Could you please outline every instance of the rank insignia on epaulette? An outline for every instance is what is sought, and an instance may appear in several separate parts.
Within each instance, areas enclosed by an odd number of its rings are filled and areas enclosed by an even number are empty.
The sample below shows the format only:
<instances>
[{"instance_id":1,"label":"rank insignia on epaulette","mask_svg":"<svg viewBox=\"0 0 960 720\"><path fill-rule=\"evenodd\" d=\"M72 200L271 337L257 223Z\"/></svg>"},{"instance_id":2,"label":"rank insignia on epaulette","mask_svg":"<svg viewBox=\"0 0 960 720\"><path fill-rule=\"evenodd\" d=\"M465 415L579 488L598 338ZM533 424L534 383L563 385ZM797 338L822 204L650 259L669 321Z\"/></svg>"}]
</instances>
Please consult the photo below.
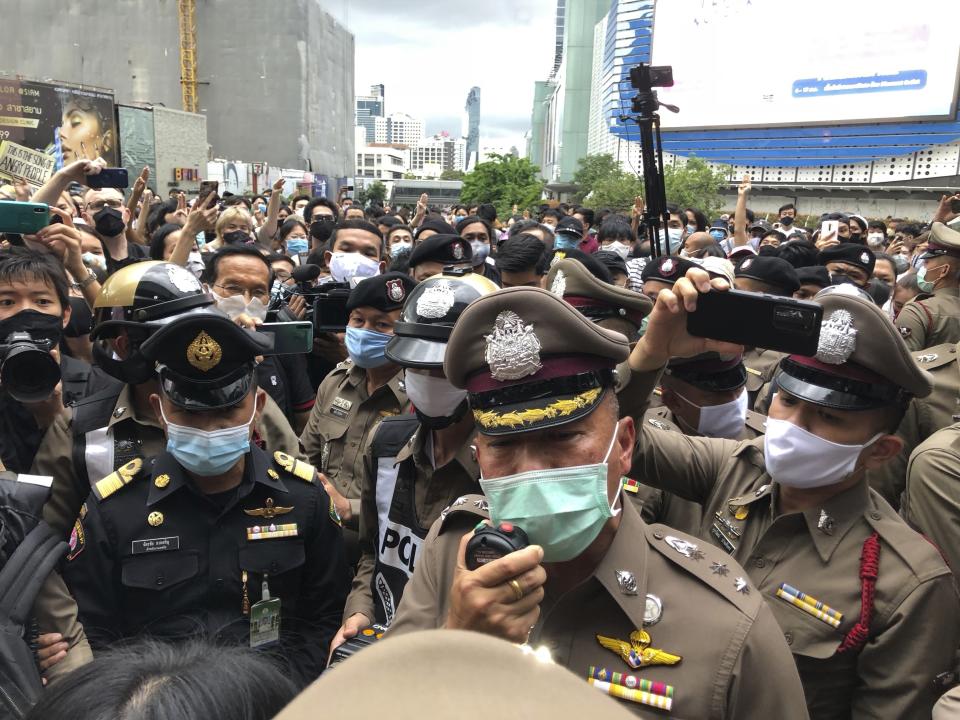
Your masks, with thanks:
<instances>
[{"instance_id":1,"label":"rank insignia on epaulette","mask_svg":"<svg viewBox=\"0 0 960 720\"><path fill-rule=\"evenodd\" d=\"M135 478L142 468L144 461L140 458L135 458L93 485L93 494L101 501L105 499L128 484Z\"/></svg>"},{"instance_id":2,"label":"rank insignia on epaulette","mask_svg":"<svg viewBox=\"0 0 960 720\"><path fill-rule=\"evenodd\" d=\"M71 532L68 543L69 551L66 560L71 561L77 557L83 550L85 546L85 532L81 520L77 519Z\"/></svg>"},{"instance_id":3,"label":"rank insignia on epaulette","mask_svg":"<svg viewBox=\"0 0 960 720\"><path fill-rule=\"evenodd\" d=\"M329 497L329 513L330 517L337 525L341 527L343 526L341 517L336 509L333 499Z\"/></svg>"},{"instance_id":4,"label":"rank insignia on epaulette","mask_svg":"<svg viewBox=\"0 0 960 720\"><path fill-rule=\"evenodd\" d=\"M278 451L274 453L274 460L284 469L296 477L308 483L313 483L316 476L316 471L314 467L283 452Z\"/></svg>"},{"instance_id":5,"label":"rank insignia on epaulette","mask_svg":"<svg viewBox=\"0 0 960 720\"><path fill-rule=\"evenodd\" d=\"M624 477L622 480L623 490L634 494L638 493L640 487L640 483L634 479Z\"/></svg>"},{"instance_id":6,"label":"rank insignia on epaulette","mask_svg":"<svg viewBox=\"0 0 960 720\"><path fill-rule=\"evenodd\" d=\"M279 524L268 524L270 525L247 527L247 541L262 540L289 537L296 537L298 533L297 523Z\"/></svg>"}]
</instances>

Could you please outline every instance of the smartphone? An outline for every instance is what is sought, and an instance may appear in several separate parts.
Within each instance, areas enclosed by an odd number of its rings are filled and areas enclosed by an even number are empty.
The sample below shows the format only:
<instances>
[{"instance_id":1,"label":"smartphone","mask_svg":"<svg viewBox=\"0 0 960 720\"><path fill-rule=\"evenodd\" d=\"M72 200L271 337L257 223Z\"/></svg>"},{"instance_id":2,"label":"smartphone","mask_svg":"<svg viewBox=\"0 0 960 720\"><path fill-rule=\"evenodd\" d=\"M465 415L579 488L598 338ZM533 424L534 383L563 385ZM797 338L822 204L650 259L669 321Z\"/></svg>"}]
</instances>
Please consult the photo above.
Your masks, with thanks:
<instances>
[{"instance_id":1,"label":"smartphone","mask_svg":"<svg viewBox=\"0 0 960 720\"><path fill-rule=\"evenodd\" d=\"M837 236L839 229L839 221L835 220L826 220L821 225L820 237L821 239L832 233Z\"/></svg>"},{"instance_id":2,"label":"smartphone","mask_svg":"<svg viewBox=\"0 0 960 720\"><path fill-rule=\"evenodd\" d=\"M951 198L950 203L951 212L960 213L960 197Z\"/></svg>"},{"instance_id":3,"label":"smartphone","mask_svg":"<svg viewBox=\"0 0 960 720\"><path fill-rule=\"evenodd\" d=\"M42 203L3 201L0 205L0 233L27 234L33 234L50 224L50 216L49 205Z\"/></svg>"},{"instance_id":4,"label":"smartphone","mask_svg":"<svg viewBox=\"0 0 960 720\"><path fill-rule=\"evenodd\" d=\"M112 168L108 167L101 169L99 174L86 175L86 186L92 189L113 188L129 188L128 173L125 168Z\"/></svg>"},{"instance_id":5,"label":"smartphone","mask_svg":"<svg viewBox=\"0 0 960 720\"><path fill-rule=\"evenodd\" d=\"M697 300L697 311L687 314L687 331L692 335L791 354L813 356L817 353L823 309L818 303L771 295L734 290L701 293Z\"/></svg>"},{"instance_id":6,"label":"smartphone","mask_svg":"<svg viewBox=\"0 0 960 720\"><path fill-rule=\"evenodd\" d=\"M218 194L218 189L219 185L218 181L201 181L200 183L199 192L197 200L197 205L202 204L205 198L212 193L216 196L215 204L220 202L220 198Z\"/></svg>"},{"instance_id":7,"label":"smartphone","mask_svg":"<svg viewBox=\"0 0 960 720\"><path fill-rule=\"evenodd\" d=\"M311 352L313 347L313 323L306 321L265 323L257 327L259 332L272 334L274 339L274 348L270 355L296 354L303 354Z\"/></svg>"}]
</instances>

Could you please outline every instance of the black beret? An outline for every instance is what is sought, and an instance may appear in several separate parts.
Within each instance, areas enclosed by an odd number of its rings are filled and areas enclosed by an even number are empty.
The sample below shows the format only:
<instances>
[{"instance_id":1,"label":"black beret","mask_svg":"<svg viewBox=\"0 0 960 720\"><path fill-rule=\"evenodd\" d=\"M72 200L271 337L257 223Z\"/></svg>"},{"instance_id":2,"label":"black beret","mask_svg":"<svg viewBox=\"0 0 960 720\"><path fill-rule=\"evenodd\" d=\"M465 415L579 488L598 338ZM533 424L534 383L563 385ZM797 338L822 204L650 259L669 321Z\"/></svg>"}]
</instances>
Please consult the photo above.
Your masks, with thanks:
<instances>
[{"instance_id":1,"label":"black beret","mask_svg":"<svg viewBox=\"0 0 960 720\"><path fill-rule=\"evenodd\" d=\"M577 219L571 216L566 216L561 218L557 225L556 230L557 234L561 232L575 235L581 238L583 237L583 224Z\"/></svg>"},{"instance_id":2,"label":"black beret","mask_svg":"<svg viewBox=\"0 0 960 720\"><path fill-rule=\"evenodd\" d=\"M828 287L831 283L830 275L824 266L820 265L801 267L795 269L798 279L801 285L806 284L818 285L822 288Z\"/></svg>"},{"instance_id":3,"label":"black beret","mask_svg":"<svg viewBox=\"0 0 960 720\"><path fill-rule=\"evenodd\" d=\"M432 230L439 234L448 235L455 235L456 231L453 226L438 217L431 217L424 220L420 226L416 230L414 234L415 239L425 230Z\"/></svg>"},{"instance_id":4,"label":"black beret","mask_svg":"<svg viewBox=\"0 0 960 720\"><path fill-rule=\"evenodd\" d=\"M747 375L742 359L742 354L724 355L714 352L708 352L689 358L671 358L665 371L668 375L673 376L703 390L711 392L727 392L746 385Z\"/></svg>"},{"instance_id":5,"label":"black beret","mask_svg":"<svg viewBox=\"0 0 960 720\"><path fill-rule=\"evenodd\" d=\"M643 268L641 275L642 281L653 280L672 284L685 275L689 269L699 267L696 263L682 257L667 255L652 259Z\"/></svg>"},{"instance_id":6,"label":"black beret","mask_svg":"<svg viewBox=\"0 0 960 720\"><path fill-rule=\"evenodd\" d=\"M550 261L551 268L560 261L564 259L571 259L579 261L593 276L609 284L613 284L613 278L609 269L602 263L592 255L576 249L558 249L554 251Z\"/></svg>"},{"instance_id":7,"label":"black beret","mask_svg":"<svg viewBox=\"0 0 960 720\"><path fill-rule=\"evenodd\" d=\"M859 267L865 271L868 276L872 274L875 264L875 254L867 247L857 243L844 242L826 248L819 253L818 261L822 266L829 262L844 262Z\"/></svg>"},{"instance_id":8,"label":"black beret","mask_svg":"<svg viewBox=\"0 0 960 720\"><path fill-rule=\"evenodd\" d=\"M402 307L410 291L415 287L416 283L408 274L399 272L391 272L366 278L358 283L350 292L346 306L348 312L359 307L372 307L387 313Z\"/></svg>"},{"instance_id":9,"label":"black beret","mask_svg":"<svg viewBox=\"0 0 960 720\"><path fill-rule=\"evenodd\" d=\"M789 295L799 289L800 284L795 269L785 260L776 256L763 255L746 259L737 266L735 272L735 277L752 279L763 282L782 290Z\"/></svg>"},{"instance_id":10,"label":"black beret","mask_svg":"<svg viewBox=\"0 0 960 720\"><path fill-rule=\"evenodd\" d=\"M409 267L414 268L420 263L433 261L453 265L470 263L472 255L471 245L453 232L434 235L416 244L409 258Z\"/></svg>"}]
</instances>

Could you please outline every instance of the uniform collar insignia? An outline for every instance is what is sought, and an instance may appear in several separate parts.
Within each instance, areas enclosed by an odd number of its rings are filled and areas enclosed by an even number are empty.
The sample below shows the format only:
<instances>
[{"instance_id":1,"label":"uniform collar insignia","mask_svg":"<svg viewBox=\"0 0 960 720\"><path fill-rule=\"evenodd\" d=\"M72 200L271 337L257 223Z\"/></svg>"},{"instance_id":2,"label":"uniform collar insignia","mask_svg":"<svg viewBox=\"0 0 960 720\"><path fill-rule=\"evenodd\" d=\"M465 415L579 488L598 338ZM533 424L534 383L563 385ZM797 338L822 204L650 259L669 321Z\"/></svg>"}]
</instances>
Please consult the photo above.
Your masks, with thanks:
<instances>
[{"instance_id":1,"label":"uniform collar insignia","mask_svg":"<svg viewBox=\"0 0 960 720\"><path fill-rule=\"evenodd\" d=\"M525 325L520 317L512 311L503 311L496 317L493 332L485 337L486 341L485 359L490 368L492 377L501 382L519 379L536 373L542 368L540 357L541 342L534 332L532 324Z\"/></svg>"}]
</instances>

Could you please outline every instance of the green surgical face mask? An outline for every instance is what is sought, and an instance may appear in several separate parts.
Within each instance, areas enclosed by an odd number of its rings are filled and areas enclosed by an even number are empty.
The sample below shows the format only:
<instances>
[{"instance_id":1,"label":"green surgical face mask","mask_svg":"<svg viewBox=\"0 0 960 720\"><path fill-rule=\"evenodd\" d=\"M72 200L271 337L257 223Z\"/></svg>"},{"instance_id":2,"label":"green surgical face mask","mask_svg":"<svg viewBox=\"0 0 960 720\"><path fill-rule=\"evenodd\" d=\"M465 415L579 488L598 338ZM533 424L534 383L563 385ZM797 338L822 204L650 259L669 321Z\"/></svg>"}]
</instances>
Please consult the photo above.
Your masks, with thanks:
<instances>
[{"instance_id":1,"label":"green surgical face mask","mask_svg":"<svg viewBox=\"0 0 960 720\"><path fill-rule=\"evenodd\" d=\"M507 521L524 530L532 543L542 545L544 552L544 562L562 562L577 557L596 539L607 520L615 514L607 496L607 461L617 439L619 425L617 425L603 461L595 464L530 471L493 479L479 479L489 503L494 526ZM622 482L612 503L616 504Z\"/></svg>"},{"instance_id":2,"label":"green surgical face mask","mask_svg":"<svg viewBox=\"0 0 960 720\"><path fill-rule=\"evenodd\" d=\"M927 265L923 264L917 271L917 282L920 290L925 293L930 293L934 291L936 281L930 281L926 280Z\"/></svg>"}]
</instances>

